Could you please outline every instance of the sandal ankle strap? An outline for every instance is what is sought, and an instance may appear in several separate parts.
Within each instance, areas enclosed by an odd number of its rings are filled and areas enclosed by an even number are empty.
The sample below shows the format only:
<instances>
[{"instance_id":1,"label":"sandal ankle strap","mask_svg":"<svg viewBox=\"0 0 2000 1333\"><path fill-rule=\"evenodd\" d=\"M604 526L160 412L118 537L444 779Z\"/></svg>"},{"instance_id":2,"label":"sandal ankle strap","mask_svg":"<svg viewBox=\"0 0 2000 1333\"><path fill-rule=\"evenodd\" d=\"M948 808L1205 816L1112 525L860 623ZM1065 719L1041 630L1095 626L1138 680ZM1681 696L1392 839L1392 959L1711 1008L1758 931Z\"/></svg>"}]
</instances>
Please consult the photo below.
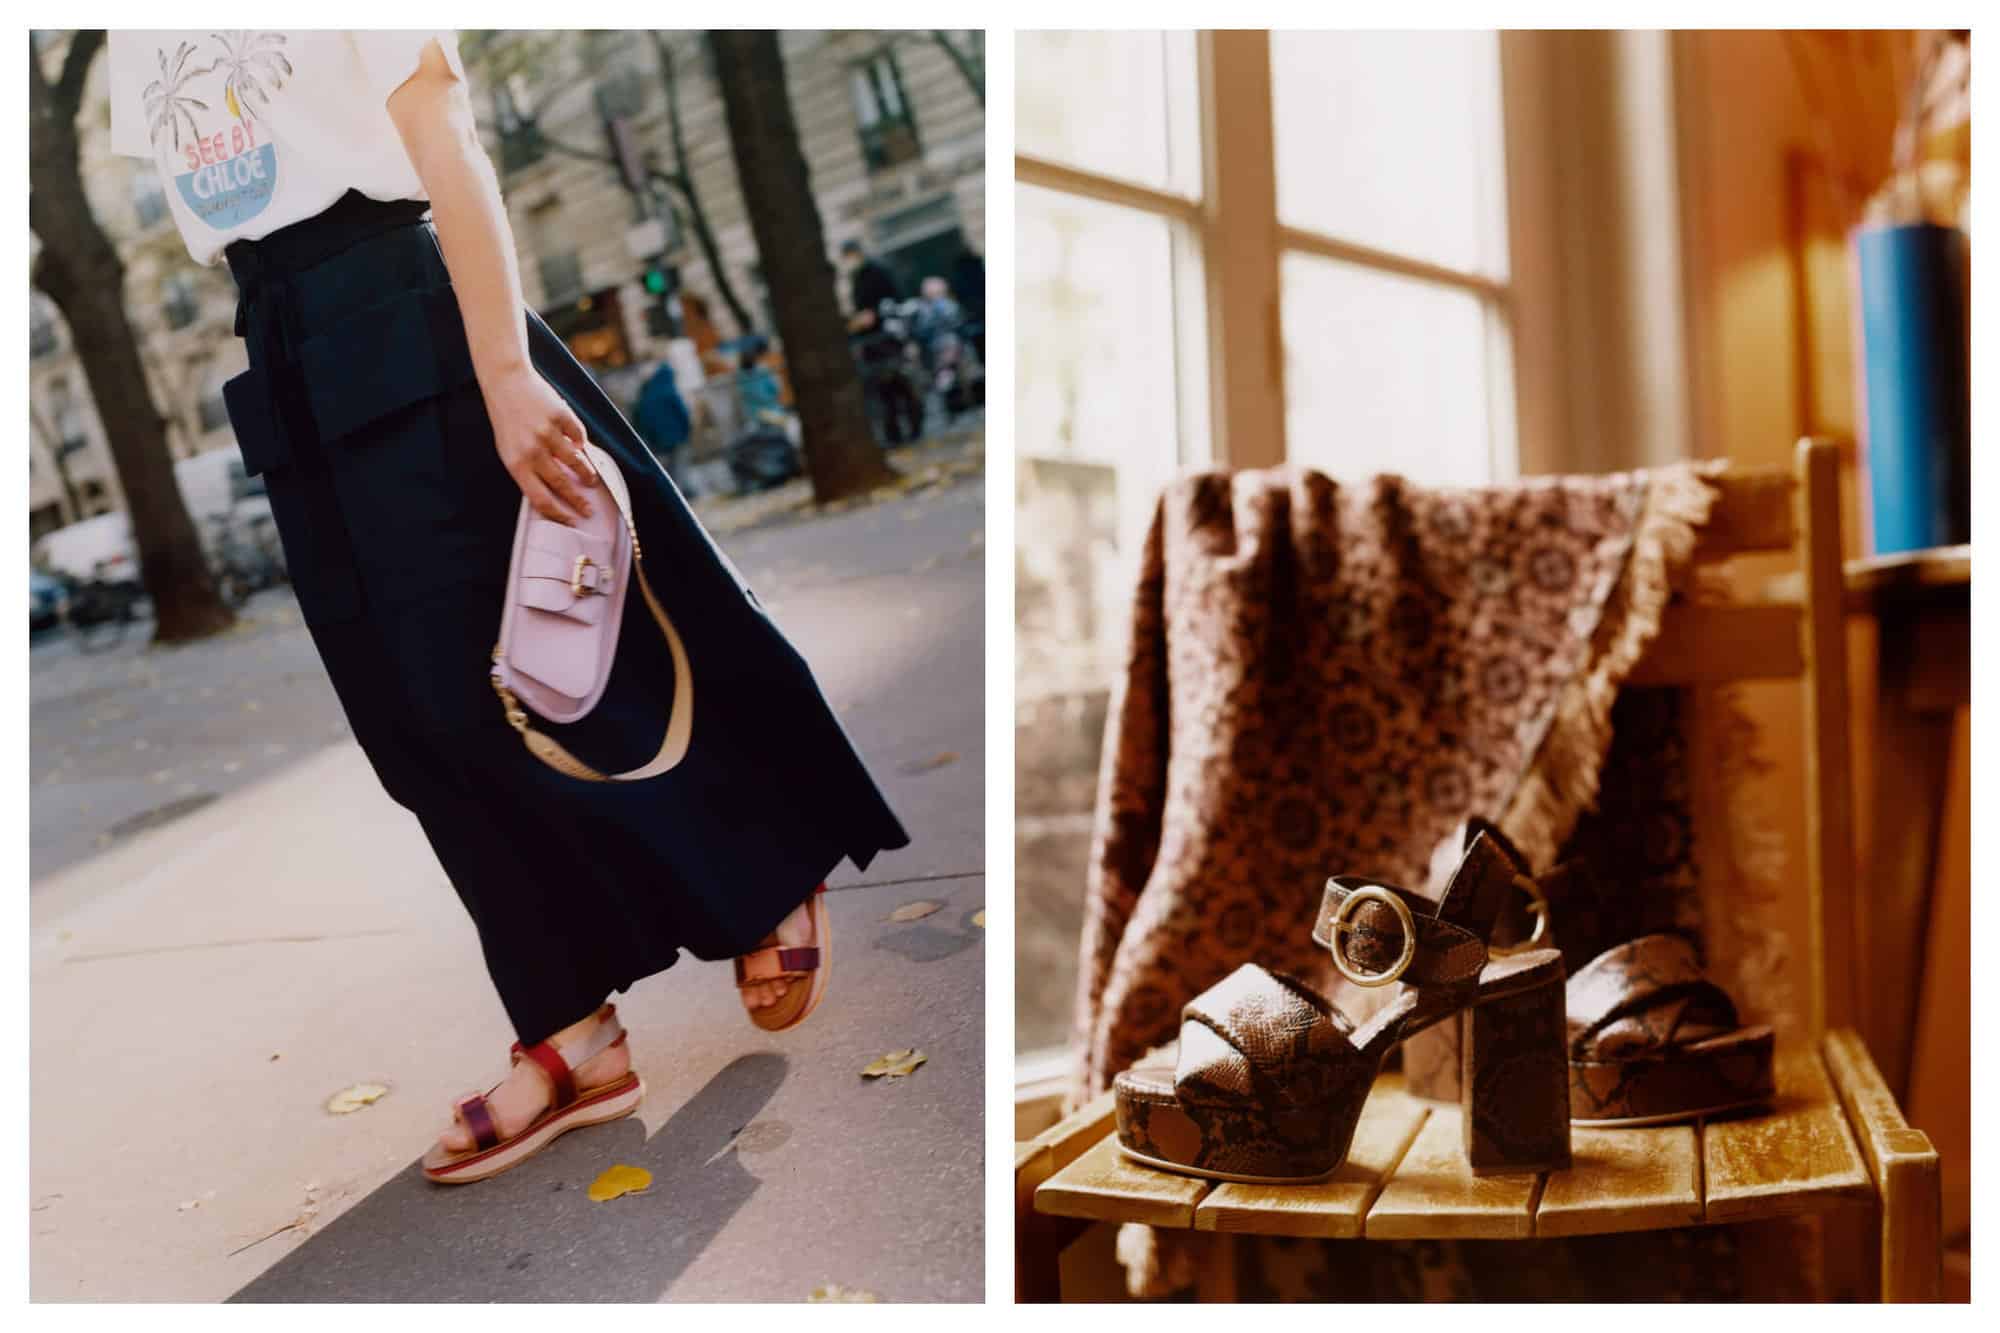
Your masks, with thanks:
<instances>
[{"instance_id":1,"label":"sandal ankle strap","mask_svg":"<svg viewBox=\"0 0 2000 1333\"><path fill-rule=\"evenodd\" d=\"M1438 916L1438 904L1410 890L1353 876L1335 876L1327 881L1311 937L1329 950L1340 973L1360 986L1380 986L1399 980L1415 984L1447 984L1474 979L1489 958L1484 936Z\"/></svg>"},{"instance_id":2,"label":"sandal ankle strap","mask_svg":"<svg viewBox=\"0 0 2000 1333\"><path fill-rule=\"evenodd\" d=\"M545 1040L525 1048L516 1047L519 1055L534 1061L550 1079L554 1090L553 1107L559 1111L577 1099L574 1071L590 1059L624 1040L626 1034L617 1020L615 1006L606 1003L596 1014L597 1020L586 1035L559 1046L552 1040Z\"/></svg>"}]
</instances>

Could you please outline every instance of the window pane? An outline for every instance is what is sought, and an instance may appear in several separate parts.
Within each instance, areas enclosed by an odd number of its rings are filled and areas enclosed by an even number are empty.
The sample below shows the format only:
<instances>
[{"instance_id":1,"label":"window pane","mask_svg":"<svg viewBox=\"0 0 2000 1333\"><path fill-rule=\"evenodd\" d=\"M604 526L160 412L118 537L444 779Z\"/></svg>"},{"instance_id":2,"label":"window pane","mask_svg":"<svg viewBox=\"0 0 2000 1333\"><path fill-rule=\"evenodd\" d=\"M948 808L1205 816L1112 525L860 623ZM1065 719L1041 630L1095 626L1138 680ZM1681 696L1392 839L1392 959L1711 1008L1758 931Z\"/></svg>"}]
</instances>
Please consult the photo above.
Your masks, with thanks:
<instances>
[{"instance_id":1,"label":"window pane","mask_svg":"<svg viewBox=\"0 0 2000 1333\"><path fill-rule=\"evenodd\" d=\"M1016 36L1016 142L1019 152L1187 196L1199 193L1199 160L1193 34L1134 31L1107 32L1023 31Z\"/></svg>"},{"instance_id":2,"label":"window pane","mask_svg":"<svg viewBox=\"0 0 2000 1333\"><path fill-rule=\"evenodd\" d=\"M1140 543L1158 487L1180 466L1184 414L1196 441L1204 441L1200 327L1198 266L1176 224L1158 216L1030 187L1017 188L1016 596L1017 768L1016 802L1017 1050L1058 1046L1067 1034L1082 916L1092 800L1107 689L1122 654Z\"/></svg>"},{"instance_id":3,"label":"window pane","mask_svg":"<svg viewBox=\"0 0 2000 1333\"><path fill-rule=\"evenodd\" d=\"M1017 439L1022 453L1113 464L1129 499L1121 508L1120 538L1143 526L1150 491L1174 471L1182 454L1176 337L1177 321L1174 223L1153 215L1030 187L1020 187L1017 195Z\"/></svg>"},{"instance_id":4,"label":"window pane","mask_svg":"<svg viewBox=\"0 0 2000 1333\"><path fill-rule=\"evenodd\" d=\"M1478 484L1494 477L1493 423L1504 415L1491 406L1507 386L1494 381L1492 354L1484 301L1467 291L1293 252L1281 260L1288 458L1346 480L1389 471L1431 484Z\"/></svg>"},{"instance_id":5,"label":"window pane","mask_svg":"<svg viewBox=\"0 0 2000 1333\"><path fill-rule=\"evenodd\" d=\"M1503 278L1506 268L1498 35L1493 32L1273 32L1271 50L1279 212L1284 224L1451 267Z\"/></svg>"}]
</instances>

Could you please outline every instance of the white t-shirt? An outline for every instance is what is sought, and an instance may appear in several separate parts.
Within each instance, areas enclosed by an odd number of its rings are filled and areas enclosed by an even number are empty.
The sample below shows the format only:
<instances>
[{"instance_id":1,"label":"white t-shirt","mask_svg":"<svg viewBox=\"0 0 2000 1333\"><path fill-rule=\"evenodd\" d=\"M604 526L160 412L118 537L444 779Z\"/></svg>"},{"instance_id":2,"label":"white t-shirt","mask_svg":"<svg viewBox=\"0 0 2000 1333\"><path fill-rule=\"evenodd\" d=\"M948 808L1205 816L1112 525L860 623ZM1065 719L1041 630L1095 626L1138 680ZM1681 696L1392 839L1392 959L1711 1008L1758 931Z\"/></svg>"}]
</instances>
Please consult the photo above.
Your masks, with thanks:
<instances>
[{"instance_id":1,"label":"white t-shirt","mask_svg":"<svg viewBox=\"0 0 2000 1333\"><path fill-rule=\"evenodd\" d=\"M112 150L156 161L177 224L195 262L211 265L231 240L260 237L320 212L351 188L379 200L428 198L387 110L387 98L416 71L424 47L435 37L456 75L464 79L455 32L430 30L110 31L108 40Z\"/></svg>"}]
</instances>

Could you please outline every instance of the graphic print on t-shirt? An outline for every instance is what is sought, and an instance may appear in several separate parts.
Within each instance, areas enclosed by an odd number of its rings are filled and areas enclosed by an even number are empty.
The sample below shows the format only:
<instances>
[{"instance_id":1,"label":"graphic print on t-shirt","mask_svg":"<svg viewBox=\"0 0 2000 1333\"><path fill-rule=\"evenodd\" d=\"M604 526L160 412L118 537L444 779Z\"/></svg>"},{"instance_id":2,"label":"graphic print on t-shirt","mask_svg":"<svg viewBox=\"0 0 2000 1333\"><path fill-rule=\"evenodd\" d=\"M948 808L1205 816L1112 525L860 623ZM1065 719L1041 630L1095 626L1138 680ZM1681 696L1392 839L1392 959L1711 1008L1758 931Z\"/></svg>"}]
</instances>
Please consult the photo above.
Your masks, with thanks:
<instances>
[{"instance_id":1,"label":"graphic print on t-shirt","mask_svg":"<svg viewBox=\"0 0 2000 1333\"><path fill-rule=\"evenodd\" d=\"M172 56L157 48L160 77L143 89L143 104L153 146L169 166L182 199L194 216L219 231L236 227L259 215L270 204L277 182L276 147L265 140L253 107L269 105L270 97L294 71L283 50L286 38L283 32L210 32L207 45L180 42ZM218 94L231 119L217 128L208 127L209 99Z\"/></svg>"}]
</instances>

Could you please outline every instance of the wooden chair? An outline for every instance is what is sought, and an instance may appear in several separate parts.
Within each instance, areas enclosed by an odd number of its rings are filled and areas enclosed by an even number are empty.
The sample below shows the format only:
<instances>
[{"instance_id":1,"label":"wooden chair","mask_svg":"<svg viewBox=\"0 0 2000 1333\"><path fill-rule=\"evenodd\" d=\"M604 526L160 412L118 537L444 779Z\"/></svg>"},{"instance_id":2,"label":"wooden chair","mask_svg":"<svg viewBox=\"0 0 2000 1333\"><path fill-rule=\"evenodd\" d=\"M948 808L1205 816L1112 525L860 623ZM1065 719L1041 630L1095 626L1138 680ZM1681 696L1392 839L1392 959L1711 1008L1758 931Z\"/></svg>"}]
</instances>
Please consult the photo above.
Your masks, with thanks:
<instances>
[{"instance_id":1,"label":"wooden chair","mask_svg":"<svg viewBox=\"0 0 2000 1333\"><path fill-rule=\"evenodd\" d=\"M1655 645L1633 677L1634 684L1717 684L1742 679L1797 678L1804 686L1811 940L1807 1037L1779 1051L1779 1097L1770 1113L1696 1124L1627 1129L1574 1129L1572 1168L1535 1177L1472 1177L1463 1162L1457 1111L1407 1096L1396 1073L1384 1074L1369 1099L1346 1166L1325 1184L1276 1188L1205 1181L1144 1168L1118 1155L1108 1092L1016 1150L1016 1297L1027 1302L1061 1297L1060 1253L1094 1222L1131 1222L1208 1232L1337 1238L1524 1238L1611 1233L1832 1211L1829 1244L1851 1236L1879 1258L1843 1266L1864 1295L1892 1301L1937 1300L1941 1281L1939 1160L1927 1136L1909 1126L1854 1025L1856 959L1872 928L1856 897L1836 445L1808 440L1798 446L1794 468L1728 473L1696 554L1700 561L1720 561L1741 553L1796 550L1799 574L1751 599L1670 608ZM1197 1292L1207 1300L1234 1296L1233 1243L1216 1243Z\"/></svg>"}]
</instances>

